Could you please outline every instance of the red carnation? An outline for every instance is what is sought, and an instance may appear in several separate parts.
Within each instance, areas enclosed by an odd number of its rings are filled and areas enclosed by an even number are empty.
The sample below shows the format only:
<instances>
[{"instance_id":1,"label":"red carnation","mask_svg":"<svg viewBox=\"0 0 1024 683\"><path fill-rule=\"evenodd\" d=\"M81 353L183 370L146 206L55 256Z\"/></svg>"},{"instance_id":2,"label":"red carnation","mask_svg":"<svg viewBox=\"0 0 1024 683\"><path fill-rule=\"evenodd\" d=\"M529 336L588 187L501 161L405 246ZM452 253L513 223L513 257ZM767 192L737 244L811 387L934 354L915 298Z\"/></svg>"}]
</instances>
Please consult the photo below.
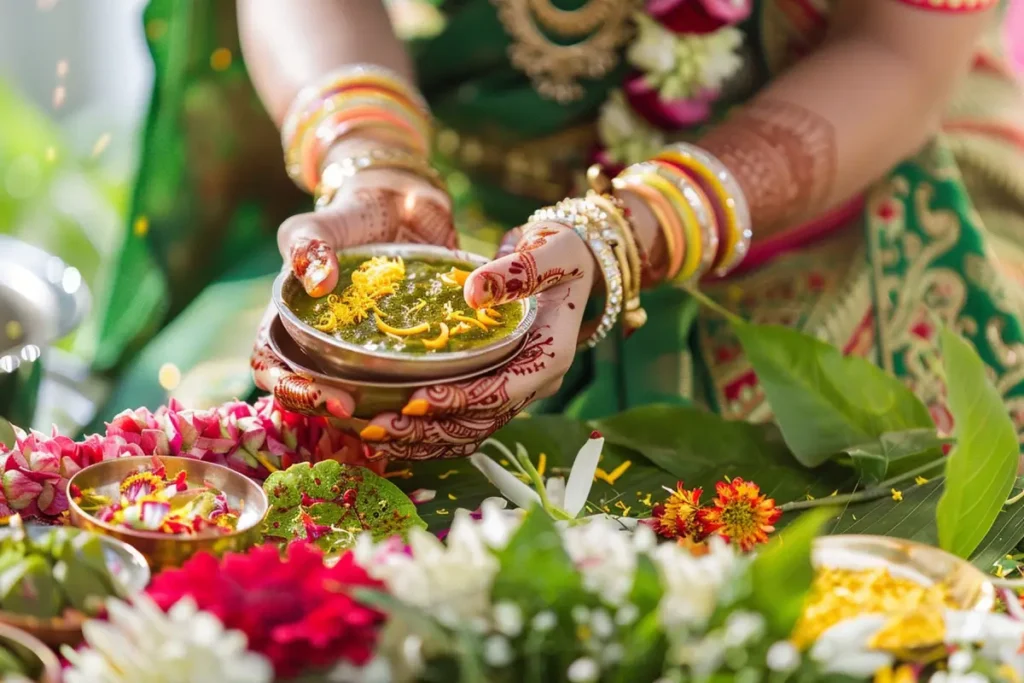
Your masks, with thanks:
<instances>
[{"instance_id":1,"label":"red carnation","mask_svg":"<svg viewBox=\"0 0 1024 683\"><path fill-rule=\"evenodd\" d=\"M300 541L291 543L284 558L274 546L257 547L245 554L229 553L221 560L207 553L196 555L181 568L164 571L156 576L147 592L162 609L167 609L185 596L191 596L200 608L217 616L227 628L240 630L247 635L249 649L267 656L279 677L288 678L307 671L326 668L342 660L361 666L372 657L379 628L385 619L382 613L356 602L348 592L355 587L379 588L381 584L371 579L348 553L332 568L324 565L322 552L310 543Z\"/></svg>"},{"instance_id":2,"label":"red carnation","mask_svg":"<svg viewBox=\"0 0 1024 683\"><path fill-rule=\"evenodd\" d=\"M689 99L663 100L657 89L650 86L642 73L635 73L627 77L623 85L623 91L629 106L650 125L665 131L675 131L705 122L711 116L711 104L719 97L716 91L707 90Z\"/></svg>"},{"instance_id":3,"label":"red carnation","mask_svg":"<svg viewBox=\"0 0 1024 683\"><path fill-rule=\"evenodd\" d=\"M736 24L746 19L750 14L752 4L750 0L647 0L646 5L647 12L668 30L678 34L707 34L726 26Z\"/></svg>"}]
</instances>

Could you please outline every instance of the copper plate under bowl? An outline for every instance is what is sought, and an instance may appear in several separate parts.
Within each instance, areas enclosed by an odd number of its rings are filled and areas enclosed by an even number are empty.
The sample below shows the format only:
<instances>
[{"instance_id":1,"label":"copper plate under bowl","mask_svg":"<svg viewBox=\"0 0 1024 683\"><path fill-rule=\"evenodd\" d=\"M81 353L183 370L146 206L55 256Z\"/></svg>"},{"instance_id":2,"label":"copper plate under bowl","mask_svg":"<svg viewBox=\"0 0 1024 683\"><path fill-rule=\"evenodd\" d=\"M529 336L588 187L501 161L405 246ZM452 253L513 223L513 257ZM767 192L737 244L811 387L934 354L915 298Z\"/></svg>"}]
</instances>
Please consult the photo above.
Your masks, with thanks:
<instances>
[{"instance_id":1,"label":"copper plate under bowl","mask_svg":"<svg viewBox=\"0 0 1024 683\"><path fill-rule=\"evenodd\" d=\"M995 603L995 589L985 574L967 561L934 547L924 544L891 537L864 535L837 535L821 537L815 540L812 556L813 566L856 570L887 569L892 576L914 581L923 585L947 584L950 595L961 610L990 611Z\"/></svg>"},{"instance_id":2,"label":"copper plate under bowl","mask_svg":"<svg viewBox=\"0 0 1024 683\"><path fill-rule=\"evenodd\" d=\"M147 561L135 548L115 538L99 535L107 568L129 596L142 592L150 582L151 573ZM82 639L82 625L86 617L82 615L46 619L0 610L0 623L24 631L49 646L56 647L66 644L72 646L78 645ZM37 542L43 537L60 527L37 525L25 525L24 529L30 540ZM12 527L2 527L0 531L0 539L16 533ZM69 529L76 533L90 533L77 529Z\"/></svg>"},{"instance_id":3,"label":"copper plate under bowl","mask_svg":"<svg viewBox=\"0 0 1024 683\"><path fill-rule=\"evenodd\" d=\"M276 277L273 287L273 299L287 333L315 364L327 372L350 378L377 382L447 380L452 377L478 373L510 358L519 350L536 318L538 306L534 297L521 301L523 309L522 321L508 335L488 345L461 351L420 354L369 350L362 346L344 341L316 329L301 321L287 303L302 293L302 285L289 270ZM356 247L339 252L339 258L358 256L367 259L374 257L400 257L408 261L458 261L472 270L490 261L478 255L427 245L405 244L381 244Z\"/></svg>"},{"instance_id":4,"label":"copper plate under bowl","mask_svg":"<svg viewBox=\"0 0 1024 683\"><path fill-rule=\"evenodd\" d=\"M41 640L22 630L14 627L0 624L0 644L10 649L21 661L30 666L37 682L42 683L59 683L62 679L62 667L56 655Z\"/></svg>"},{"instance_id":5,"label":"copper plate under bowl","mask_svg":"<svg viewBox=\"0 0 1024 683\"><path fill-rule=\"evenodd\" d=\"M206 551L219 555L229 551L242 552L256 543L260 538L262 522L268 511L268 499L261 486L251 479L224 466L188 457L156 456L166 468L167 475L172 478L182 471L187 472L187 481L190 487L199 487L207 483L225 493L232 509L240 510L238 528L231 533L184 537L151 532L130 530L102 522L80 508L71 494L74 486L81 490L91 489L116 501L120 482L128 475L152 466L152 458L148 456L133 456L104 461L90 466L76 473L68 482L68 496L71 521L75 526L115 538L132 546L143 555L155 571L167 567L179 566L196 553Z\"/></svg>"},{"instance_id":6,"label":"copper plate under bowl","mask_svg":"<svg viewBox=\"0 0 1024 683\"><path fill-rule=\"evenodd\" d=\"M406 405L414 392L427 386L437 384L439 380L404 382L378 382L341 377L316 370L314 361L308 357L286 330L280 316L275 316L271 323L268 334L270 346L292 371L324 385L340 389L352 396L355 402L353 417L363 419L369 419L383 412L398 412ZM488 372L500 366L504 361L499 360L475 372L441 379L444 383L464 381ZM326 411L317 414L327 415Z\"/></svg>"}]
</instances>

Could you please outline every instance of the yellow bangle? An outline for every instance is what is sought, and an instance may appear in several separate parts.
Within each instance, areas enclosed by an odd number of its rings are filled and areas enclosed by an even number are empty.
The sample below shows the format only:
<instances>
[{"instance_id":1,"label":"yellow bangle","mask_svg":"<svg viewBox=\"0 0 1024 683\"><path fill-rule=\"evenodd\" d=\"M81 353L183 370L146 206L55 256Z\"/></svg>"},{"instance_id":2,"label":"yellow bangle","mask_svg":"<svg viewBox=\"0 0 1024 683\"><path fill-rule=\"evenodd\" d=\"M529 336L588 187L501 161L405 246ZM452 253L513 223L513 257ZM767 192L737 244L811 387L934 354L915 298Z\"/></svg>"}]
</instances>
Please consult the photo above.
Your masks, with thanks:
<instances>
[{"instance_id":1,"label":"yellow bangle","mask_svg":"<svg viewBox=\"0 0 1024 683\"><path fill-rule=\"evenodd\" d=\"M628 167L625 174L636 175L666 198L675 212L683 221L686 249L683 263L679 272L673 279L674 281L689 282L698 274L703 256L701 229L700 222L685 198L676 186L657 173L657 167L649 162L645 162Z\"/></svg>"},{"instance_id":2,"label":"yellow bangle","mask_svg":"<svg viewBox=\"0 0 1024 683\"><path fill-rule=\"evenodd\" d=\"M672 280L678 273L682 266L685 253L685 235L681 220L667 203L666 199L655 189L645 184L640 178L620 177L613 178L612 183L616 193L632 193L638 196L652 212L658 222L660 230L665 240L668 253L668 261L665 279Z\"/></svg>"}]
</instances>

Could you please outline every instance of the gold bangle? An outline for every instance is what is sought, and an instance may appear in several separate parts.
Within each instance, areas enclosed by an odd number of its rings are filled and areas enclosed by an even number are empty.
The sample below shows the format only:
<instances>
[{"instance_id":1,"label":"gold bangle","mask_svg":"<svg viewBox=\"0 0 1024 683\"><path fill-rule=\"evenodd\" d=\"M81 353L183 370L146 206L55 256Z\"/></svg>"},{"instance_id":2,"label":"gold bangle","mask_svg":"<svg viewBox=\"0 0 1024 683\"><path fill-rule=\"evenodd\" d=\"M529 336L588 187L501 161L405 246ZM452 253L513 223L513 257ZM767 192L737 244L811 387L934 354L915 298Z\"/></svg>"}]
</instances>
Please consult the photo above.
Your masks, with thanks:
<instances>
[{"instance_id":1,"label":"gold bangle","mask_svg":"<svg viewBox=\"0 0 1024 683\"><path fill-rule=\"evenodd\" d=\"M603 236L616 253L623 275L624 302L622 316L623 325L627 334L643 326L647 320L647 315L640 302L641 280L641 265L639 251L633 233L632 227L625 217L618 200L609 195L591 191L585 198L609 216L608 230Z\"/></svg>"},{"instance_id":2,"label":"gold bangle","mask_svg":"<svg viewBox=\"0 0 1024 683\"><path fill-rule=\"evenodd\" d=\"M411 173L425 180L438 189L447 193L447 189L441 176L423 157L397 150L387 149L375 149L366 154L342 159L328 164L321 175L321 180L315 191L315 210L321 210L330 204L343 186L359 172L371 169L387 168Z\"/></svg>"}]
</instances>

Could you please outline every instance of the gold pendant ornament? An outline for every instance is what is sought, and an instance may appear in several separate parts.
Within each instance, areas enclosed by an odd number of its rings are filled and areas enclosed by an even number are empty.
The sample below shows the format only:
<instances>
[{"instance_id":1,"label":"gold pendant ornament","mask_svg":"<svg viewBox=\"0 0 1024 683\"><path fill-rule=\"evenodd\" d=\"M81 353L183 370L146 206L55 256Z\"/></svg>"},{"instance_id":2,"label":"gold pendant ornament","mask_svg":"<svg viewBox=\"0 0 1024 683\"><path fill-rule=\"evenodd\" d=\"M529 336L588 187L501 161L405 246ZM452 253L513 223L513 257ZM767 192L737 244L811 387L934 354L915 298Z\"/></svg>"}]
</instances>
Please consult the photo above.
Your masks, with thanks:
<instances>
[{"instance_id":1,"label":"gold pendant ornament","mask_svg":"<svg viewBox=\"0 0 1024 683\"><path fill-rule=\"evenodd\" d=\"M591 0L577 10L562 10L552 5L552 0L491 0L497 9L499 19L512 41L508 51L512 65L530 77L536 90L543 96L565 104L583 96L583 88L577 81L581 78L600 78L616 66L619 58L618 51L634 33L631 17L640 0ZM569 44L555 43L545 32L562 39L577 41Z\"/></svg>"}]
</instances>

